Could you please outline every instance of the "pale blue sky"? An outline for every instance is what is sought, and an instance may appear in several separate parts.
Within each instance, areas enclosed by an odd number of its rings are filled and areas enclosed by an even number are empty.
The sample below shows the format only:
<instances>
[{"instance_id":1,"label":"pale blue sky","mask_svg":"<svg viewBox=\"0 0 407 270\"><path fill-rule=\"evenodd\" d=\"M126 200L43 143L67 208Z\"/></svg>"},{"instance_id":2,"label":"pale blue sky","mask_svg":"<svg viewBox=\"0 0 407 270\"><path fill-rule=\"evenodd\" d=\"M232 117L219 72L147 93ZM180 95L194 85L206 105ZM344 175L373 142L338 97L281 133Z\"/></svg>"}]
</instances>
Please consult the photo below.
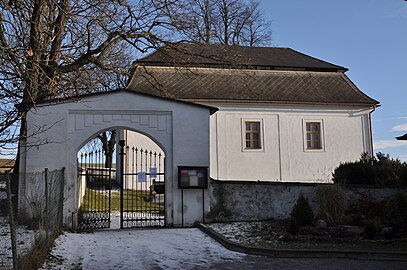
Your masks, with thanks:
<instances>
[{"instance_id":1,"label":"pale blue sky","mask_svg":"<svg viewBox=\"0 0 407 270\"><path fill-rule=\"evenodd\" d=\"M261 0L261 5L267 18L272 21L272 46L288 47L320 59L349 68L347 74L350 78L362 91L380 102L381 106L373 114L373 137L375 145L375 152L382 151L407 162L407 142L399 142L394 138L407 132L407 1L398 0L266 0Z\"/></svg>"},{"instance_id":2,"label":"pale blue sky","mask_svg":"<svg viewBox=\"0 0 407 270\"><path fill-rule=\"evenodd\" d=\"M407 2L402 0L307 0L262 0L261 4L266 18L272 21L272 46L288 47L320 59L349 68L347 75L364 93L379 101L381 105L373 114L373 138L375 146L375 152L383 152L407 161L407 142L399 142L394 138L407 132Z\"/></svg>"}]
</instances>

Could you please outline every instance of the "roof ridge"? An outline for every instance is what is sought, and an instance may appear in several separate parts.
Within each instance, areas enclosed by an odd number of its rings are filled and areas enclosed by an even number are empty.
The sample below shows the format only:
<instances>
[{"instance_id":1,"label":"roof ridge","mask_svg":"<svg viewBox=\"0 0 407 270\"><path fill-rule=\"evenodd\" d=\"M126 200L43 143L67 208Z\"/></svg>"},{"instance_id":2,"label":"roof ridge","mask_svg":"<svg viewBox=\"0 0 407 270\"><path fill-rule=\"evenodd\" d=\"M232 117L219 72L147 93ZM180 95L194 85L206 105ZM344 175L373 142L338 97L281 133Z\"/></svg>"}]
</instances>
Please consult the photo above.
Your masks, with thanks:
<instances>
[{"instance_id":1,"label":"roof ridge","mask_svg":"<svg viewBox=\"0 0 407 270\"><path fill-rule=\"evenodd\" d=\"M153 65L161 65L166 66L170 65L183 66L229 66L237 69L241 68L250 67L262 69L288 69L292 68L313 70L320 71L329 71L346 72L348 69L344 67L327 62L288 47L257 47L234 45L212 44L194 44L176 43L178 44L167 45L159 48L152 53L138 60L135 64Z\"/></svg>"}]
</instances>

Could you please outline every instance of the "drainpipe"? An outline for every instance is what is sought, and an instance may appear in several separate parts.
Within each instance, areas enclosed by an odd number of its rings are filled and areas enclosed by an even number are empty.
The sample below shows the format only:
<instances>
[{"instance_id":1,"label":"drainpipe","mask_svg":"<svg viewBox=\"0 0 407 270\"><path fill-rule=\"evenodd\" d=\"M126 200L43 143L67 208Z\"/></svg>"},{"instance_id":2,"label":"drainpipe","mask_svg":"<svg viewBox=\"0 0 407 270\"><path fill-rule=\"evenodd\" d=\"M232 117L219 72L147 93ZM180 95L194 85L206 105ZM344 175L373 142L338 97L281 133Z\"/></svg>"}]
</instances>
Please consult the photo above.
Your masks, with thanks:
<instances>
[{"instance_id":1,"label":"drainpipe","mask_svg":"<svg viewBox=\"0 0 407 270\"><path fill-rule=\"evenodd\" d=\"M370 112L369 111L368 117L369 125L370 141L371 152L370 154L371 158L374 158L373 140L372 123L372 119L371 114L375 111L376 107L375 104Z\"/></svg>"}]
</instances>

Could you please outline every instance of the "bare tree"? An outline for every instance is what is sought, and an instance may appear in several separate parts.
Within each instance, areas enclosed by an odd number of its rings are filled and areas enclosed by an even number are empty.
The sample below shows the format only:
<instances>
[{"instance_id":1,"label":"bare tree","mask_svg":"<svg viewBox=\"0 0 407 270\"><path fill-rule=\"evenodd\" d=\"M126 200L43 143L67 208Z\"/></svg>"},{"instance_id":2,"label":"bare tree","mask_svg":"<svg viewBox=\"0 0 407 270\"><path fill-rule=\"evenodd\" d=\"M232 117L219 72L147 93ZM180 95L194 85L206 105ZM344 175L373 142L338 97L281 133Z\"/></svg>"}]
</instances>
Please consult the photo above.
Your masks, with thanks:
<instances>
[{"instance_id":1,"label":"bare tree","mask_svg":"<svg viewBox=\"0 0 407 270\"><path fill-rule=\"evenodd\" d=\"M114 161L113 156L115 149L116 139L116 135L117 131L113 129L113 130L104 131L88 141L80 150L78 154L78 158L85 154L94 153L101 153L104 155L105 159L98 160L96 163L101 164L102 160L104 163L104 168L112 168L113 162Z\"/></svg>"},{"instance_id":2,"label":"bare tree","mask_svg":"<svg viewBox=\"0 0 407 270\"><path fill-rule=\"evenodd\" d=\"M129 74L129 64L139 55L164 44L172 36L167 34L175 30L162 10L169 10L178 0L18 0L0 0L0 154L6 153L10 146L23 143L28 136L33 136L32 132L41 132L41 130L27 132L26 113L41 102L54 98L74 96L87 91L108 90L116 84L123 84ZM17 194L18 184L19 152L17 153L14 170L13 193Z\"/></svg>"},{"instance_id":3,"label":"bare tree","mask_svg":"<svg viewBox=\"0 0 407 270\"><path fill-rule=\"evenodd\" d=\"M178 2L176 6L171 6L172 9L166 9L166 14L172 23L178 27L178 31L183 35L186 40L205 44L218 43L228 45L245 45L252 46L270 44L271 40L271 22L265 19L259 5L259 1L255 0L184 0Z\"/></svg>"},{"instance_id":4,"label":"bare tree","mask_svg":"<svg viewBox=\"0 0 407 270\"><path fill-rule=\"evenodd\" d=\"M164 43L166 31L172 30L168 20L159 14L177 1L159 0L152 1L142 0L129 1L123 0L112 1L106 0L93 1L67 0L0 0L0 104L0 147L28 136L25 123L25 113L38 103L51 98L71 96L85 91L106 90L111 88L112 84L124 84L131 63L137 56L136 52L143 53ZM15 125L20 121L20 132L15 133Z\"/></svg>"},{"instance_id":5,"label":"bare tree","mask_svg":"<svg viewBox=\"0 0 407 270\"><path fill-rule=\"evenodd\" d=\"M103 133L98 135L97 137L100 141L102 143L102 147L105 154L105 168L110 168L112 167L113 159L113 155L115 147L116 141L116 130L112 130L112 131L103 132Z\"/></svg>"}]
</instances>

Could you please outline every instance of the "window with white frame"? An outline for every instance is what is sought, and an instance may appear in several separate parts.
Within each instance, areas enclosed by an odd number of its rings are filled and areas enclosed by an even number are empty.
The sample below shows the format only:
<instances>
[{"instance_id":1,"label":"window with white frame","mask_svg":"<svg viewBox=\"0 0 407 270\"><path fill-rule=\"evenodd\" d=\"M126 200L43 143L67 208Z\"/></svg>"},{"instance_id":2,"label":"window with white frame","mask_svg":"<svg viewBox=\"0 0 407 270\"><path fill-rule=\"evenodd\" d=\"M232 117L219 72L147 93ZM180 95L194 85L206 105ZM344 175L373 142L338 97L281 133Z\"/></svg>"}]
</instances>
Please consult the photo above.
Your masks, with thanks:
<instances>
[{"instance_id":1,"label":"window with white frame","mask_svg":"<svg viewBox=\"0 0 407 270\"><path fill-rule=\"evenodd\" d=\"M244 125L245 129L244 136L245 140L244 141L244 149L261 149L261 139L262 141L261 134L261 122L259 121L244 121Z\"/></svg>"},{"instance_id":2,"label":"window with white frame","mask_svg":"<svg viewBox=\"0 0 407 270\"><path fill-rule=\"evenodd\" d=\"M323 129L322 120L304 120L304 146L305 150L323 150Z\"/></svg>"}]
</instances>

